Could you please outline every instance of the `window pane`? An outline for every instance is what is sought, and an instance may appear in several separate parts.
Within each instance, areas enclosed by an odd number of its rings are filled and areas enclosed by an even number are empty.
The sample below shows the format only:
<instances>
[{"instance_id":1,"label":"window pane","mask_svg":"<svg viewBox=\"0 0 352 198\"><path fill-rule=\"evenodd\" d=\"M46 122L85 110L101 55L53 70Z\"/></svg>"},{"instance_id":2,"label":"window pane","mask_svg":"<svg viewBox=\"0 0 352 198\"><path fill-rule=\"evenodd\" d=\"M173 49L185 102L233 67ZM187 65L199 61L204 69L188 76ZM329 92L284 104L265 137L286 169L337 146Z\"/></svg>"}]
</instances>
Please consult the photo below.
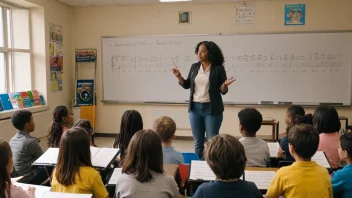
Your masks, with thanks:
<instances>
[{"instance_id":1,"label":"window pane","mask_svg":"<svg viewBox=\"0 0 352 198\"><path fill-rule=\"evenodd\" d=\"M31 90L31 74L30 59L30 55L29 53L15 52L13 54L13 82L14 88L12 91L14 92Z\"/></svg>"},{"instance_id":2,"label":"window pane","mask_svg":"<svg viewBox=\"0 0 352 198\"><path fill-rule=\"evenodd\" d=\"M1 6L0 9L0 47L4 47L4 31L3 16L3 11Z\"/></svg>"},{"instance_id":3,"label":"window pane","mask_svg":"<svg viewBox=\"0 0 352 198\"><path fill-rule=\"evenodd\" d=\"M30 47L29 34L29 10L12 8L12 26L13 48L18 49L29 49Z\"/></svg>"},{"instance_id":4,"label":"window pane","mask_svg":"<svg viewBox=\"0 0 352 198\"><path fill-rule=\"evenodd\" d=\"M7 35L8 47L12 47L12 25L11 20L12 22L12 16L11 11L10 9L6 9L7 21L6 20L7 26Z\"/></svg>"},{"instance_id":5,"label":"window pane","mask_svg":"<svg viewBox=\"0 0 352 198\"><path fill-rule=\"evenodd\" d=\"M0 53L0 93L7 92L6 89L6 67L5 62L4 53Z\"/></svg>"}]
</instances>

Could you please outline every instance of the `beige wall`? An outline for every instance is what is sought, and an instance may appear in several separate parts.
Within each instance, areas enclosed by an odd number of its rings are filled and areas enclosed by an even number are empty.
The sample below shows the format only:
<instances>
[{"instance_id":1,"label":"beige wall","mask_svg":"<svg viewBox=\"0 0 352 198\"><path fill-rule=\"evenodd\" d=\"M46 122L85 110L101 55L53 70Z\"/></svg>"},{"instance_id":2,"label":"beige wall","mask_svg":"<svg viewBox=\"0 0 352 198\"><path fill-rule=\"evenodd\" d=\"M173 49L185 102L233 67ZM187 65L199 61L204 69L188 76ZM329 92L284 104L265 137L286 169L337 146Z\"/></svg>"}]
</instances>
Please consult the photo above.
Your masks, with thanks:
<instances>
[{"instance_id":1,"label":"beige wall","mask_svg":"<svg viewBox=\"0 0 352 198\"><path fill-rule=\"evenodd\" d=\"M352 0L340 0L337 4L335 0L315 0L299 1L307 4L307 10L306 25L299 27L285 27L283 22L284 10L284 4L289 1L266 1L254 2L256 14L254 25L237 26L233 24L233 16L235 3L209 4L171 4L128 6L92 7L77 7L73 8L72 24L72 49L77 48L98 48L97 92L99 102L102 99L102 87L101 52L101 36L140 35L196 34L220 33L250 33L296 31L352 30L352 12L349 11L352 6ZM118 132L121 114L127 109L136 109L141 112L146 128L152 127L152 114L152 110L187 111L187 106L122 105L112 104L106 104L98 102L97 115L97 132L106 133L114 133ZM225 106L224 121L221 129L221 133L227 133L239 136L237 113L242 107ZM280 131L284 131L284 116L286 107L258 107L264 116L273 116L281 122ZM192 24L188 25L179 25L177 21L177 15L178 11L192 11ZM48 21L61 23L65 26L70 26L64 18L57 19L59 14L54 11L48 15ZM352 118L352 113L349 108L339 109L340 114ZM190 130L178 130L176 135L191 135ZM64 13L70 14L69 9L63 8L65 6L60 6ZM269 133L268 127L263 129L260 133ZM69 94L65 91L61 96L67 98ZM314 109L310 108L306 110L311 113ZM53 97L58 95L51 94ZM176 79L170 79L176 82ZM235 82L232 86L236 86Z\"/></svg>"},{"instance_id":2,"label":"beige wall","mask_svg":"<svg viewBox=\"0 0 352 198\"><path fill-rule=\"evenodd\" d=\"M34 84L34 88L47 95L46 99L51 109L52 109L59 105L64 105L71 106L71 101L74 97L74 85L73 81L74 75L73 76L74 66L72 60L73 56L72 37L72 8L64 4L54 0L29 0L27 1L38 6L31 9L32 35L32 46L34 53L33 60L34 76L33 80ZM64 27L63 28L64 50L64 59L63 92L51 92L49 63L49 27L50 23Z\"/></svg>"}]
</instances>

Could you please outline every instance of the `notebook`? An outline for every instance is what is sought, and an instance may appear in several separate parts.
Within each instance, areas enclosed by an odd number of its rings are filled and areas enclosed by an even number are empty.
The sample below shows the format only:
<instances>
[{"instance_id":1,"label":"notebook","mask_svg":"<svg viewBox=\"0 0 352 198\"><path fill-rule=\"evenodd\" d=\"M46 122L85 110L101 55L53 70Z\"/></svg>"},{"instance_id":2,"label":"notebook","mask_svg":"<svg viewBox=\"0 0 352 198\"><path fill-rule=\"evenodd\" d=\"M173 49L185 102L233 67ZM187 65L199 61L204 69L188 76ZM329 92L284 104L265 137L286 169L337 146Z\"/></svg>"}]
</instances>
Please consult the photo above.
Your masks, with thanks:
<instances>
[{"instance_id":1,"label":"notebook","mask_svg":"<svg viewBox=\"0 0 352 198\"><path fill-rule=\"evenodd\" d=\"M243 175L240 179L248 181L254 182L258 188L258 189L263 190L267 190L269 187L275 175L275 171L249 171L245 170L244 174L244 178L243 179Z\"/></svg>"},{"instance_id":2,"label":"notebook","mask_svg":"<svg viewBox=\"0 0 352 198\"><path fill-rule=\"evenodd\" d=\"M118 153L119 149L111 148L102 148L90 147L91 153L92 165L95 167L101 168L105 168L110 164L112 160L116 158L116 156ZM53 166L57 164L57 160L59 152L59 148L49 148L46 152L35 161L32 165L51 165Z\"/></svg>"},{"instance_id":3,"label":"notebook","mask_svg":"<svg viewBox=\"0 0 352 198\"><path fill-rule=\"evenodd\" d=\"M16 182L12 184L19 187L20 187L24 190L27 190L30 185L30 187L34 187L36 188L35 193L35 197L37 198L41 198L45 193L50 191L51 189L52 188L45 186L35 185L20 183Z\"/></svg>"},{"instance_id":4,"label":"notebook","mask_svg":"<svg viewBox=\"0 0 352 198\"><path fill-rule=\"evenodd\" d=\"M191 161L190 170L190 174L189 179L192 180L199 180L208 181L212 181L216 180L216 177L212 170L210 168L208 164L204 161L197 161L193 160Z\"/></svg>"},{"instance_id":5,"label":"notebook","mask_svg":"<svg viewBox=\"0 0 352 198\"><path fill-rule=\"evenodd\" d=\"M117 183L118 178L122 175L122 168L115 168L112 174L108 183L108 185L116 185Z\"/></svg>"},{"instance_id":6,"label":"notebook","mask_svg":"<svg viewBox=\"0 0 352 198\"><path fill-rule=\"evenodd\" d=\"M91 194L82 194L66 193L51 192L47 192L40 198L91 198L94 196Z\"/></svg>"},{"instance_id":7,"label":"notebook","mask_svg":"<svg viewBox=\"0 0 352 198\"><path fill-rule=\"evenodd\" d=\"M314 156L313 156L311 160L314 161L321 166L325 167L326 168L331 168L331 166L324 152L322 151L317 151Z\"/></svg>"},{"instance_id":8,"label":"notebook","mask_svg":"<svg viewBox=\"0 0 352 198\"><path fill-rule=\"evenodd\" d=\"M269 148L270 153L270 157L272 158L276 158L277 156L277 154L279 150L280 146L278 142L269 142L267 143Z\"/></svg>"}]
</instances>

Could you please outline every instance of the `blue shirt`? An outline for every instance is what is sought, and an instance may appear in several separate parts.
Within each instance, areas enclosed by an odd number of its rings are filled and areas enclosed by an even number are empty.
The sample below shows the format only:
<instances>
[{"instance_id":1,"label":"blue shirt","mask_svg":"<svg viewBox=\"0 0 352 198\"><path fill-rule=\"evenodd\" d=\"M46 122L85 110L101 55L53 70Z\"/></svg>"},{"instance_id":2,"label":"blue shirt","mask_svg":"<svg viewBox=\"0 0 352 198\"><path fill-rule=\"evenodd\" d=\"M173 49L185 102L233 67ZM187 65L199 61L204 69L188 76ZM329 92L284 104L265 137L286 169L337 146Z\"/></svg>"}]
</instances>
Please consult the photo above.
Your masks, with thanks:
<instances>
[{"instance_id":1,"label":"blue shirt","mask_svg":"<svg viewBox=\"0 0 352 198\"><path fill-rule=\"evenodd\" d=\"M285 159L289 161L295 161L295 160L291 155L289 151L288 138L288 136L283 137L280 141L280 146L281 148L285 153L286 158Z\"/></svg>"},{"instance_id":2,"label":"blue shirt","mask_svg":"<svg viewBox=\"0 0 352 198\"><path fill-rule=\"evenodd\" d=\"M346 166L342 169L337 171L333 176L331 180L332 184L333 191L334 197L349 198L351 198L352 196L352 164Z\"/></svg>"},{"instance_id":3,"label":"blue shirt","mask_svg":"<svg viewBox=\"0 0 352 198\"><path fill-rule=\"evenodd\" d=\"M164 147L162 148L163 154L163 163L166 164L183 164L184 162L184 161L183 157L181 153L176 151L173 147Z\"/></svg>"},{"instance_id":4,"label":"blue shirt","mask_svg":"<svg viewBox=\"0 0 352 198\"><path fill-rule=\"evenodd\" d=\"M213 198L217 197L226 198L263 198L263 196L258 189L256 185L252 182L240 180L233 182L224 182L220 181L216 181L207 183L204 183L198 187L198 188L193 196L193 198Z\"/></svg>"}]
</instances>

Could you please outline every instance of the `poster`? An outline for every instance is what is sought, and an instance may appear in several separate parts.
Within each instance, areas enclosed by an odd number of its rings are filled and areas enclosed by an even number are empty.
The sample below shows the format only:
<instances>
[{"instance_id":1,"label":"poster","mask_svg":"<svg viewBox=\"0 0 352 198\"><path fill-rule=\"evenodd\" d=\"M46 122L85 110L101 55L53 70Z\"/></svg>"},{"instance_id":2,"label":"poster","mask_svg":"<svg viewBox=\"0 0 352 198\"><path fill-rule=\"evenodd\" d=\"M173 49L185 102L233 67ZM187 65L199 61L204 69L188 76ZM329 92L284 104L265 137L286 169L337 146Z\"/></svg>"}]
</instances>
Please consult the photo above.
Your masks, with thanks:
<instances>
[{"instance_id":1,"label":"poster","mask_svg":"<svg viewBox=\"0 0 352 198\"><path fill-rule=\"evenodd\" d=\"M285 24L286 26L293 25L305 25L306 6L305 4L286 4L285 7Z\"/></svg>"},{"instance_id":2,"label":"poster","mask_svg":"<svg viewBox=\"0 0 352 198\"><path fill-rule=\"evenodd\" d=\"M49 46L50 64L49 62L50 70L50 75L51 87L52 91L56 92L58 91L62 91L63 87L62 86L63 64L63 46L63 30L61 26L53 25L55 24L50 24L49 32L50 38Z\"/></svg>"},{"instance_id":3,"label":"poster","mask_svg":"<svg viewBox=\"0 0 352 198\"><path fill-rule=\"evenodd\" d=\"M77 91L76 95L77 99L77 105L80 106L89 105L93 105L94 87L94 80L77 80Z\"/></svg>"},{"instance_id":4,"label":"poster","mask_svg":"<svg viewBox=\"0 0 352 198\"><path fill-rule=\"evenodd\" d=\"M76 62L95 62L97 58L97 50L95 49L76 49L75 54Z\"/></svg>"},{"instance_id":5,"label":"poster","mask_svg":"<svg viewBox=\"0 0 352 198\"><path fill-rule=\"evenodd\" d=\"M255 8L255 6L253 5L237 5L235 8L235 21L234 21L236 25L250 24L254 24Z\"/></svg>"}]
</instances>

